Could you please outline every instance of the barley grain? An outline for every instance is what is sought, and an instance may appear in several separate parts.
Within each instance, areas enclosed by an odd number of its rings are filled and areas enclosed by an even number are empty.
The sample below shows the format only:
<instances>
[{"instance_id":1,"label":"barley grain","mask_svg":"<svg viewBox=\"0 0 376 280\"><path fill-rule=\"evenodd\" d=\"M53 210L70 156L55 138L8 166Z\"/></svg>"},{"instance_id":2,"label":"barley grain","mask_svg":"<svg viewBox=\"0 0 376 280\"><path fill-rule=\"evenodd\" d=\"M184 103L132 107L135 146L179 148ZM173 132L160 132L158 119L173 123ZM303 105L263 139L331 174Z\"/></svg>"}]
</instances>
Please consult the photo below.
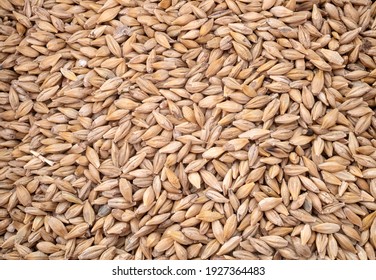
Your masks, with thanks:
<instances>
[{"instance_id":1,"label":"barley grain","mask_svg":"<svg viewBox=\"0 0 376 280\"><path fill-rule=\"evenodd\" d=\"M30 1L6 1L0 3L0 259L342 259L375 259L376 214L375 99L375 15L372 1L288 1L278 0L250 1L208 1L101 1L95 4L83 1Z\"/></svg>"}]
</instances>

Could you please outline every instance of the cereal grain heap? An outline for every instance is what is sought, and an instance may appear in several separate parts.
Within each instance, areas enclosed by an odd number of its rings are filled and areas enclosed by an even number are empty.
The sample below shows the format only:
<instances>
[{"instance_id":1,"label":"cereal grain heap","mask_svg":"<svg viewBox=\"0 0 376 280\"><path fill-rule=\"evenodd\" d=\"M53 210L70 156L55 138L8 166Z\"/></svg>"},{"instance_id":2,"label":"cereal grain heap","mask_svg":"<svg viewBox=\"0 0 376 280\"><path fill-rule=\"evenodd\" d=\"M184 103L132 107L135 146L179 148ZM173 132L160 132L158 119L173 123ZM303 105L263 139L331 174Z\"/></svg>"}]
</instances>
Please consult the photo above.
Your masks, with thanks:
<instances>
[{"instance_id":1,"label":"cereal grain heap","mask_svg":"<svg viewBox=\"0 0 376 280\"><path fill-rule=\"evenodd\" d=\"M0 259L325 259L375 259L376 237L376 120L375 116L376 48L376 3L369 0L145 0L0 0Z\"/></svg>"}]
</instances>

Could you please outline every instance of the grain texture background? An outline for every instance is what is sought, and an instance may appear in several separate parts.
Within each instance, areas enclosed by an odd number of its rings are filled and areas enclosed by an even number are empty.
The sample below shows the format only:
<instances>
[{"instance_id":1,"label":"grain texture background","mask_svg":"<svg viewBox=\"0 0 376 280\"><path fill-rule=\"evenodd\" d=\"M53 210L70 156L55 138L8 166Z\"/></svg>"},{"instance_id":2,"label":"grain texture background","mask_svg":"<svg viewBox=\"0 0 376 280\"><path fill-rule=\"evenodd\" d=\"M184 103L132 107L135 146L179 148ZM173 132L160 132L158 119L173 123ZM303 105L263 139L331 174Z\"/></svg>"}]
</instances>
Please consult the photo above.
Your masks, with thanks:
<instances>
[{"instance_id":1,"label":"grain texture background","mask_svg":"<svg viewBox=\"0 0 376 280\"><path fill-rule=\"evenodd\" d=\"M376 4L369 0L205 0L201 1L181 0L0 0L0 259L264 259L375 259L376 237L376 120L375 116L376 48Z\"/></svg>"}]
</instances>

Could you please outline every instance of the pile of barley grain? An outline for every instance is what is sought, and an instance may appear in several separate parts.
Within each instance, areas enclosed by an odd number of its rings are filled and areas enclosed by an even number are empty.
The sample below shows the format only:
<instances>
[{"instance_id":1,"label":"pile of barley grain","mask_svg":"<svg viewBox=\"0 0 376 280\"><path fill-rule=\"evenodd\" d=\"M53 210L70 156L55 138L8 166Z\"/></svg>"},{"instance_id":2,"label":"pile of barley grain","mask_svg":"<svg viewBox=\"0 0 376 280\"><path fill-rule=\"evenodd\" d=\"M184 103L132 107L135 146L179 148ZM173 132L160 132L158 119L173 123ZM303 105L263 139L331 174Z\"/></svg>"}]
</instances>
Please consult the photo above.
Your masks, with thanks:
<instances>
[{"instance_id":1,"label":"pile of barley grain","mask_svg":"<svg viewBox=\"0 0 376 280\"><path fill-rule=\"evenodd\" d=\"M375 259L376 237L376 101L376 3L367 0L130 0L0 0L0 259Z\"/></svg>"}]
</instances>

